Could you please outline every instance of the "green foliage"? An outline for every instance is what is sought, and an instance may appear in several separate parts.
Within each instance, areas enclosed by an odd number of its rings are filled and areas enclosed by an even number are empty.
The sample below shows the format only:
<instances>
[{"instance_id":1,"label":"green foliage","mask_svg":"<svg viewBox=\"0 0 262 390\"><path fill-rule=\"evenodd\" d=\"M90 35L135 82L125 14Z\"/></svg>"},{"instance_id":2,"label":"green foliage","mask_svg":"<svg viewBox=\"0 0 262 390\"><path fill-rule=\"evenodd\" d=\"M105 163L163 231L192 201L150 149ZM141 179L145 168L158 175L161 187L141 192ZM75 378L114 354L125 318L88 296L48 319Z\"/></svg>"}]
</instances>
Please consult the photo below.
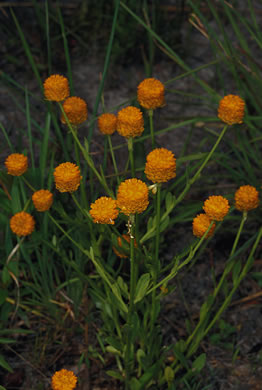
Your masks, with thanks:
<instances>
[{"instance_id":1,"label":"green foliage","mask_svg":"<svg viewBox=\"0 0 262 390\"><path fill-rule=\"evenodd\" d=\"M26 144L13 145L4 126L0 126L10 153L19 152L30 156L29 169L22 177L10 177L4 168L0 173L0 247L1 261L0 288L0 342L3 346L17 343L13 335L28 334L34 322L55 328L53 343L63 344L63 334L71 337L79 331L84 339L88 325L95 322L97 343L92 340L81 355L79 363L92 364L92 359L98 359L106 368L107 375L118 380L128 390L175 389L182 385L189 389L198 389L201 383L196 380L206 364L206 354L199 352L201 343L215 325L220 329L210 336L211 343L232 349L234 345L227 340L236 330L221 318L239 285L252 267L262 234L261 211L240 214L232 205L226 220L218 222L215 231L216 236L230 231L234 240L222 273L201 305L197 322L185 320L187 336L173 344L165 345L165 330L160 327L163 298L175 290L177 274L196 266L207 245L215 248L212 236L206 240L211 224L200 239L189 239L183 248L178 245L170 261L165 262L166 240L170 234L175 236L179 225L186 230L203 205L203 194L217 189L220 178L230 186L224 188L225 195L233 205L234 192L240 185L249 184L259 189L261 185L261 121L262 115L261 70L249 45L249 39L262 48L262 38L250 0L248 6L252 23L235 8L222 1L216 7L212 1L206 1L209 13L216 25L210 23L198 2L187 0L197 18L193 24L204 31L214 54L214 60L196 69L191 69L181 51L176 51L180 25L174 39L165 39L162 8L160 2L151 3L146 1L130 2L81 2L81 12L74 17L80 22L78 33L74 32L59 8L54 10L48 0L42 8L35 2L36 17L46 39L46 46L44 50L45 66L51 74L55 63L53 46L55 34L59 31L64 50L64 60L72 94L74 90L69 39L72 35L81 41L78 34L83 29L104 42L104 31L111 36L105 50L105 64L90 120L88 138L81 138L78 129L71 124L60 101L57 105L45 100L44 117L40 122L33 114L33 93L6 74L2 74L3 80L24 95L24 108L14 99L24 115ZM181 69L181 74L167 83L191 77L204 94L197 96L192 91L182 92L184 96L197 99L198 105L209 104L214 113L214 117L175 118L168 128L161 128L161 112L159 129L155 129L152 112L149 121L144 111L145 133L133 141L115 146L110 137L106 140L101 161L97 161L92 152L95 136L93 131L99 107L105 108L103 94L110 64L122 57L125 64L140 52L142 46L146 77L151 75L157 48ZM149 184L149 207L141 214L127 216L121 212L114 225L94 223L90 213L90 206L98 197L106 195L115 199L119 183L132 176L148 181L144 174L145 162L145 145L155 147L155 138L181 128L187 128L188 136L177 161L177 177L170 183ZM80 168L82 177L80 188L74 193L55 193L54 202L49 212L37 213L31 201L33 191L42 188L54 189L53 168L65 161L75 161ZM231 75L239 95L246 101L246 114L242 125L222 126L216 116L220 88L228 95L225 73ZM11 10L12 19L25 54L42 93L43 89L41 67L36 61L33 48L15 11ZM9 217L22 210L32 213L36 221L36 229L30 237L15 237L9 226ZM218 85L209 85L198 76L199 70L214 66L217 75ZM197 128L202 137L194 154L187 152L193 132ZM119 150L126 150L127 160L123 172L118 169L115 157ZM221 176L205 176L206 168L212 163L221 172ZM10 318L22 320L25 328L19 330L9 327ZM233 44L224 26L225 22L232 27L238 44ZM13 370L5 356L0 354L0 366L9 371ZM118 258L114 251L120 249L129 258ZM107 367L108 355L114 358L114 367ZM130 242L117 240L123 233L128 235ZM63 128L60 120L62 113L67 119ZM260 282L262 276L258 272L252 275ZM111 158L113 162L114 172L107 166ZM179 91L169 89L170 97ZM132 99L128 104L139 104ZM110 107L111 112L119 108Z\"/></svg>"}]
</instances>

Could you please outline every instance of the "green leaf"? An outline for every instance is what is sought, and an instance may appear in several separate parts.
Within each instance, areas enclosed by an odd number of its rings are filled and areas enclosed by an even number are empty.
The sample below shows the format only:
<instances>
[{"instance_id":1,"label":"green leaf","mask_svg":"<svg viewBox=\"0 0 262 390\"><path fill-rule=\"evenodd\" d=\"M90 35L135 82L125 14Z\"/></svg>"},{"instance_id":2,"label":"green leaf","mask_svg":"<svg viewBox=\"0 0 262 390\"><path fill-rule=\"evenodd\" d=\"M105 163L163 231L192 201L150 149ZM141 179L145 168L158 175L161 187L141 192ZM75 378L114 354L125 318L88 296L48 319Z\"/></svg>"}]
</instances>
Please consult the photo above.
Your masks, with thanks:
<instances>
[{"instance_id":1,"label":"green leaf","mask_svg":"<svg viewBox=\"0 0 262 390\"><path fill-rule=\"evenodd\" d=\"M6 390L6 388L4 388L4 387L0 385L0 390Z\"/></svg>"},{"instance_id":2,"label":"green leaf","mask_svg":"<svg viewBox=\"0 0 262 390\"><path fill-rule=\"evenodd\" d=\"M206 355L207 354L203 353L201 355L197 357L195 361L192 363L192 367L199 372L202 370L205 365L206 361Z\"/></svg>"},{"instance_id":3,"label":"green leaf","mask_svg":"<svg viewBox=\"0 0 262 390\"><path fill-rule=\"evenodd\" d=\"M11 277L8 270L7 266L4 266L2 273L2 280L3 284L6 284L4 285L8 284L9 281L10 283Z\"/></svg>"},{"instance_id":4,"label":"green leaf","mask_svg":"<svg viewBox=\"0 0 262 390\"><path fill-rule=\"evenodd\" d=\"M168 211L173 208L174 202L175 204L175 199L173 195L172 196L171 192L168 192L165 199L166 211Z\"/></svg>"},{"instance_id":5,"label":"green leaf","mask_svg":"<svg viewBox=\"0 0 262 390\"><path fill-rule=\"evenodd\" d=\"M122 298L121 292L119 287L117 283L113 283L115 284L112 284L111 289L112 287L112 291L115 296L116 297L121 308L124 312L128 313L128 311L127 307L124 302Z\"/></svg>"},{"instance_id":6,"label":"green leaf","mask_svg":"<svg viewBox=\"0 0 262 390\"><path fill-rule=\"evenodd\" d=\"M124 381L124 378L123 377L119 372L111 370L107 370L109 371L106 371L106 374L121 381Z\"/></svg>"},{"instance_id":7,"label":"green leaf","mask_svg":"<svg viewBox=\"0 0 262 390\"><path fill-rule=\"evenodd\" d=\"M128 297L128 288L127 284L126 284L121 276L118 276L117 280L117 284L118 284L122 292L125 297Z\"/></svg>"},{"instance_id":8,"label":"green leaf","mask_svg":"<svg viewBox=\"0 0 262 390\"><path fill-rule=\"evenodd\" d=\"M14 343L17 341L13 339L1 338L0 338L0 344L7 344Z\"/></svg>"},{"instance_id":9,"label":"green leaf","mask_svg":"<svg viewBox=\"0 0 262 390\"><path fill-rule=\"evenodd\" d=\"M170 386L174 379L175 374L173 369L169 366L167 366L165 367L164 376L168 384L168 386Z\"/></svg>"},{"instance_id":10,"label":"green leaf","mask_svg":"<svg viewBox=\"0 0 262 390\"><path fill-rule=\"evenodd\" d=\"M236 283L237 283L239 274L240 274L241 268L241 260L239 259L235 264L232 271L232 276L234 287Z\"/></svg>"},{"instance_id":11,"label":"green leaf","mask_svg":"<svg viewBox=\"0 0 262 390\"><path fill-rule=\"evenodd\" d=\"M121 352L112 346L111 345L107 345L109 346L106 346L106 351L115 355L117 355L121 356Z\"/></svg>"},{"instance_id":12,"label":"green leaf","mask_svg":"<svg viewBox=\"0 0 262 390\"><path fill-rule=\"evenodd\" d=\"M3 355L0 354L0 366L2 367L8 371L12 373L14 372L10 365L8 364L3 356Z\"/></svg>"},{"instance_id":13,"label":"green leaf","mask_svg":"<svg viewBox=\"0 0 262 390\"><path fill-rule=\"evenodd\" d=\"M145 296L150 280L150 275L151 274L147 273L141 276L137 284L136 289L135 298L134 303L136 303L143 299L144 295Z\"/></svg>"}]
</instances>

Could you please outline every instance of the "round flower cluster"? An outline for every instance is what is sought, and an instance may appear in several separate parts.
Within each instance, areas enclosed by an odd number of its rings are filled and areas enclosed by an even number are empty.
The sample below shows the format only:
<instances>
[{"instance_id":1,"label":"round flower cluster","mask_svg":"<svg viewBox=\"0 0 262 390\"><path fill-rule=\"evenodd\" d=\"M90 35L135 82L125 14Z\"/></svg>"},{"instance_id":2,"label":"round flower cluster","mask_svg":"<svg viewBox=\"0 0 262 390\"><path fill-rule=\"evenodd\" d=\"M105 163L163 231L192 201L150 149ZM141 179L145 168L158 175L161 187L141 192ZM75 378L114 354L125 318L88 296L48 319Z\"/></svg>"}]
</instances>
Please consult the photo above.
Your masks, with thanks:
<instances>
[{"instance_id":1,"label":"round flower cluster","mask_svg":"<svg viewBox=\"0 0 262 390\"><path fill-rule=\"evenodd\" d=\"M52 377L51 384L52 390L72 390L76 388L77 380L77 378L73 372L65 369L61 369L61 370L56 372Z\"/></svg>"},{"instance_id":2,"label":"round flower cluster","mask_svg":"<svg viewBox=\"0 0 262 390\"><path fill-rule=\"evenodd\" d=\"M28 168L28 160L27 156L24 155L19 153L13 153L8 156L5 161L5 165L7 169L8 174L12 175L13 176L20 176L26 172Z\"/></svg>"},{"instance_id":3,"label":"round flower cluster","mask_svg":"<svg viewBox=\"0 0 262 390\"><path fill-rule=\"evenodd\" d=\"M54 101L59 102L64 100L68 97L70 93L69 90L69 86L68 79L61 75L52 75L46 79L44 83L44 94L46 99L50 101Z\"/></svg>"},{"instance_id":4,"label":"round flower cluster","mask_svg":"<svg viewBox=\"0 0 262 390\"><path fill-rule=\"evenodd\" d=\"M69 121L72 125L79 125L86 121L88 115L87 110L87 105L85 101L79 97L72 96L74 97L71 97L67 98L63 104L63 108L67 117ZM66 120L63 114L61 118L62 123L66 124Z\"/></svg>"},{"instance_id":5,"label":"round flower cluster","mask_svg":"<svg viewBox=\"0 0 262 390\"><path fill-rule=\"evenodd\" d=\"M164 148L155 149L147 155L147 159L145 167L145 173L148 179L155 183L159 183L166 182L176 176L176 160L172 152Z\"/></svg>"},{"instance_id":6,"label":"round flower cluster","mask_svg":"<svg viewBox=\"0 0 262 390\"><path fill-rule=\"evenodd\" d=\"M228 95L223 98L220 101L218 109L218 117L225 123L229 125L238 124L239 124L243 123L244 111L245 107L245 103L243 99L236 95Z\"/></svg>"},{"instance_id":7,"label":"round flower cluster","mask_svg":"<svg viewBox=\"0 0 262 390\"><path fill-rule=\"evenodd\" d=\"M138 108L131 106L127 106L129 107L124 108L118 112L117 117L117 132L122 136L127 138L139 136L143 133L144 129L144 122L142 112Z\"/></svg>"},{"instance_id":8,"label":"round flower cluster","mask_svg":"<svg viewBox=\"0 0 262 390\"><path fill-rule=\"evenodd\" d=\"M55 184L57 189L61 192L73 192L77 190L80 184L82 177L81 178L79 167L75 164L70 162L66 162L59 165L59 166L55 168L54 175Z\"/></svg>"},{"instance_id":9,"label":"round flower cluster","mask_svg":"<svg viewBox=\"0 0 262 390\"><path fill-rule=\"evenodd\" d=\"M211 221L209 217L206 214L202 213L201 213L194 218L193 223L193 234L197 237L201 238L205 233L208 229L211 223ZM205 238L211 237L213 235L215 228L215 224L214 222L210 229Z\"/></svg>"},{"instance_id":10,"label":"round flower cluster","mask_svg":"<svg viewBox=\"0 0 262 390\"><path fill-rule=\"evenodd\" d=\"M91 204L90 209L90 215L92 216L93 222L103 224L113 224L116 222L114 221L118 216L119 212L117 208L116 202L117 201L109 197L99 197L94 203Z\"/></svg>"},{"instance_id":11,"label":"round flower cluster","mask_svg":"<svg viewBox=\"0 0 262 390\"><path fill-rule=\"evenodd\" d=\"M124 234L123 233L122 237L118 237L117 239L118 245L120 249L116 249L113 245L113 250L116 255L121 258L128 258L128 256L124 253L123 249L121 249L123 245L122 246L122 241L125 240L129 245L130 243L130 235ZM137 249L137 243L135 239L134 241L134 245Z\"/></svg>"},{"instance_id":12,"label":"round flower cluster","mask_svg":"<svg viewBox=\"0 0 262 390\"><path fill-rule=\"evenodd\" d=\"M36 191L32 196L32 200L35 207L37 211L42 212L49 210L52 205L53 201L53 194L48 190L41 189L41 190Z\"/></svg>"},{"instance_id":13,"label":"round flower cluster","mask_svg":"<svg viewBox=\"0 0 262 390\"><path fill-rule=\"evenodd\" d=\"M137 97L139 104L143 107L147 109L153 109L164 106L164 91L165 89L163 84L158 80L154 78L148 78L144 80L138 85L137 92Z\"/></svg>"},{"instance_id":14,"label":"round flower cluster","mask_svg":"<svg viewBox=\"0 0 262 390\"><path fill-rule=\"evenodd\" d=\"M239 188L235 193L235 206L238 210L243 212L245 211L249 211L258 207L259 203L259 194L255 187L248 185L244 185Z\"/></svg>"},{"instance_id":15,"label":"round flower cluster","mask_svg":"<svg viewBox=\"0 0 262 390\"><path fill-rule=\"evenodd\" d=\"M132 179L128 179L121 183L118 189L117 196L117 206L121 212L127 215L138 213L142 213L147 207L149 203L148 196L148 188L146 184L138 179L134 178Z\"/></svg>"},{"instance_id":16,"label":"round flower cluster","mask_svg":"<svg viewBox=\"0 0 262 390\"><path fill-rule=\"evenodd\" d=\"M218 221L222 221L227 214L229 210L229 203L227 199L219 195L220 196L210 196L204 203L204 204L203 208L208 217L212 220Z\"/></svg>"},{"instance_id":17,"label":"round flower cluster","mask_svg":"<svg viewBox=\"0 0 262 390\"><path fill-rule=\"evenodd\" d=\"M115 132L117 124L117 116L111 113L104 113L98 117L98 127L101 133L107 135L111 135Z\"/></svg>"},{"instance_id":18,"label":"round flower cluster","mask_svg":"<svg viewBox=\"0 0 262 390\"><path fill-rule=\"evenodd\" d=\"M35 225L35 221L33 217L28 213L24 211L17 213L11 217L10 222L10 227L13 233L17 235L18 236L25 236L29 235L34 231Z\"/></svg>"}]
</instances>

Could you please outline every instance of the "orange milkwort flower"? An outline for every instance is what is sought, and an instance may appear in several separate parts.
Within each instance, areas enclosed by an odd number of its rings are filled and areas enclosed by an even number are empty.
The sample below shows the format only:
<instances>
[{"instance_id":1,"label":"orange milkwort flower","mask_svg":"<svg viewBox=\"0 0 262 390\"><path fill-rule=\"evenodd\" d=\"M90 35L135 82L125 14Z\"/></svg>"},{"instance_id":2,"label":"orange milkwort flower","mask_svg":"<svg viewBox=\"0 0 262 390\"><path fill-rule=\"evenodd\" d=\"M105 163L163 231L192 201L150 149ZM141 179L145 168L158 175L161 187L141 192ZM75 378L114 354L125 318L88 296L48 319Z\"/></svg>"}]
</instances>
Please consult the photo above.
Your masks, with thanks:
<instances>
[{"instance_id":1,"label":"orange milkwort flower","mask_svg":"<svg viewBox=\"0 0 262 390\"><path fill-rule=\"evenodd\" d=\"M235 193L235 207L240 211L249 211L258 207L259 203L259 194L255 187L248 185L244 185L239 188Z\"/></svg>"},{"instance_id":2,"label":"orange milkwort flower","mask_svg":"<svg viewBox=\"0 0 262 390\"><path fill-rule=\"evenodd\" d=\"M44 83L44 94L46 99L50 101L54 101L59 102L64 100L68 97L70 93L69 90L69 86L68 79L61 75L52 75L46 79Z\"/></svg>"},{"instance_id":3,"label":"orange milkwort flower","mask_svg":"<svg viewBox=\"0 0 262 390\"><path fill-rule=\"evenodd\" d=\"M34 231L35 225L35 221L33 217L28 213L24 211L17 213L11 217L10 222L10 227L13 233L17 235L18 236L25 236L29 235Z\"/></svg>"},{"instance_id":4,"label":"orange milkwort flower","mask_svg":"<svg viewBox=\"0 0 262 390\"><path fill-rule=\"evenodd\" d=\"M122 237L117 237L118 246L121 248L122 248L122 241L125 240L129 245L130 243L130 235L126 234L123 234ZM116 249L113 245L113 250L116 255L121 258L128 258L128 256L120 249L121 250ZM134 245L137 249L137 243L135 238L134 241Z\"/></svg>"},{"instance_id":5,"label":"orange milkwort flower","mask_svg":"<svg viewBox=\"0 0 262 390\"><path fill-rule=\"evenodd\" d=\"M87 105L85 101L79 97L78 97L72 96L74 97L69 97L65 100L63 104L63 108L67 117L69 121L72 125L79 125L86 121L88 116L87 107ZM66 124L66 120L64 116L62 114L61 119L62 123Z\"/></svg>"},{"instance_id":6,"label":"orange milkwort flower","mask_svg":"<svg viewBox=\"0 0 262 390\"><path fill-rule=\"evenodd\" d=\"M82 177L80 173L79 167L75 164L70 162L60 164L58 167L55 168L54 175L55 184L57 189L61 192L73 192L77 190L80 184Z\"/></svg>"},{"instance_id":7,"label":"orange milkwort flower","mask_svg":"<svg viewBox=\"0 0 262 390\"><path fill-rule=\"evenodd\" d=\"M203 208L208 217L212 220L218 221L222 221L227 214L229 210L229 203L227 199L219 195L220 196L210 196L204 203L204 204Z\"/></svg>"},{"instance_id":8,"label":"orange milkwort flower","mask_svg":"<svg viewBox=\"0 0 262 390\"><path fill-rule=\"evenodd\" d=\"M73 372L65 369L61 369L60 371L55 372L55 373L52 377L51 384L52 390L72 390L76 388L77 380L77 378Z\"/></svg>"},{"instance_id":9,"label":"orange milkwort flower","mask_svg":"<svg viewBox=\"0 0 262 390\"><path fill-rule=\"evenodd\" d=\"M152 151L147 155L147 159L145 167L145 173L148 179L155 183L159 183L166 182L176 176L176 160L172 152L164 148L157 148Z\"/></svg>"},{"instance_id":10,"label":"orange milkwort flower","mask_svg":"<svg viewBox=\"0 0 262 390\"><path fill-rule=\"evenodd\" d=\"M193 223L193 234L197 237L201 238L205 233L209 227L211 222L211 220L206 214L202 213L201 213L194 218ZM205 238L211 237L213 235L215 228L215 224L214 222L211 228Z\"/></svg>"},{"instance_id":11,"label":"orange milkwort flower","mask_svg":"<svg viewBox=\"0 0 262 390\"><path fill-rule=\"evenodd\" d=\"M143 107L147 109L154 109L160 107L161 107L165 104L164 97L164 92L165 88L163 84L158 80L154 78L147 78L142 81L138 86L137 91L137 97L139 104Z\"/></svg>"},{"instance_id":12,"label":"orange milkwort flower","mask_svg":"<svg viewBox=\"0 0 262 390\"><path fill-rule=\"evenodd\" d=\"M111 113L104 113L98 117L98 127L101 133L107 135L111 135L115 132L117 124L117 116Z\"/></svg>"},{"instance_id":13,"label":"orange milkwort flower","mask_svg":"<svg viewBox=\"0 0 262 390\"><path fill-rule=\"evenodd\" d=\"M41 189L41 190L36 191L32 196L32 200L35 207L37 211L42 212L49 210L52 205L53 201L53 194L48 190Z\"/></svg>"},{"instance_id":14,"label":"orange milkwort flower","mask_svg":"<svg viewBox=\"0 0 262 390\"><path fill-rule=\"evenodd\" d=\"M90 209L90 215L92 216L93 222L103 224L113 224L116 222L114 221L118 216L119 212L117 208L116 202L117 201L109 197L99 197L94 203L91 204Z\"/></svg>"},{"instance_id":15,"label":"orange milkwort flower","mask_svg":"<svg viewBox=\"0 0 262 390\"><path fill-rule=\"evenodd\" d=\"M229 125L238 124L239 124L243 123L244 111L245 107L245 103L243 99L236 95L232 95L230 94L221 99L219 103L218 112L218 117L225 123Z\"/></svg>"},{"instance_id":16,"label":"orange milkwort flower","mask_svg":"<svg viewBox=\"0 0 262 390\"><path fill-rule=\"evenodd\" d=\"M148 196L148 188L146 184L138 179L134 178L132 179L128 179L121 183L118 189L117 198L117 206L121 212L129 216L130 214L141 213L146 209L149 203Z\"/></svg>"},{"instance_id":17,"label":"orange milkwort flower","mask_svg":"<svg viewBox=\"0 0 262 390\"><path fill-rule=\"evenodd\" d=\"M27 156L24 155L19 153L13 153L8 156L5 161L5 165L7 169L7 173L13 176L20 176L27 171L28 167L28 160Z\"/></svg>"},{"instance_id":18,"label":"orange milkwort flower","mask_svg":"<svg viewBox=\"0 0 262 390\"><path fill-rule=\"evenodd\" d=\"M144 129L144 121L143 116L141 110L133 106L129 106L125 108L124 108L118 112L117 117L117 132L122 136L127 138L139 136L143 133Z\"/></svg>"}]
</instances>

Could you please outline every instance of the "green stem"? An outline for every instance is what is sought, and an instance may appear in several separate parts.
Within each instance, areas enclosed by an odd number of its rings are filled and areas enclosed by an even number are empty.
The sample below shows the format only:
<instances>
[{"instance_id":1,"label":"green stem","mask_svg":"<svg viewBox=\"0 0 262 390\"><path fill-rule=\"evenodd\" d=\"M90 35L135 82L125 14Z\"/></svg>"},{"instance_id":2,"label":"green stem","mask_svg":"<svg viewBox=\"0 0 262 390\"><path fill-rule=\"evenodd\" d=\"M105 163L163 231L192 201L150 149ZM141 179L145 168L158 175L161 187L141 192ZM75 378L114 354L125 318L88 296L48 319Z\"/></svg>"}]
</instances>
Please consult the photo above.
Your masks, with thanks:
<instances>
[{"instance_id":1,"label":"green stem","mask_svg":"<svg viewBox=\"0 0 262 390\"><path fill-rule=\"evenodd\" d=\"M128 138L128 147L130 163L131 167L131 171L132 177L135 177L135 166L134 162L133 147L133 137L129 137L131 138Z\"/></svg>"},{"instance_id":2,"label":"green stem","mask_svg":"<svg viewBox=\"0 0 262 390\"><path fill-rule=\"evenodd\" d=\"M107 185L105 181L96 169L93 162L88 154L86 150L81 144L79 140L73 127L69 121L61 102L57 102L65 119L68 127L71 132L76 143L83 155L83 156L91 169L94 173L98 179L100 183L104 188L109 195L112 196L114 195Z\"/></svg>"},{"instance_id":3,"label":"green stem","mask_svg":"<svg viewBox=\"0 0 262 390\"><path fill-rule=\"evenodd\" d=\"M34 188L27 180L24 176L23 174L21 177L22 179L29 188L34 192L36 191Z\"/></svg>"},{"instance_id":4,"label":"green stem","mask_svg":"<svg viewBox=\"0 0 262 390\"><path fill-rule=\"evenodd\" d=\"M190 188L193 184L199 177L202 171L212 156L220 142L224 135L228 127L228 125L226 124L223 129L213 147L206 157L204 161L198 170L193 177L188 182L184 190L183 191L176 200L175 203L174 207L181 201L182 201L184 197Z\"/></svg>"},{"instance_id":5,"label":"green stem","mask_svg":"<svg viewBox=\"0 0 262 390\"><path fill-rule=\"evenodd\" d=\"M150 127L150 131L152 143L152 147L154 150L155 146L155 136L154 132L153 119L153 110L151 109L148 110L149 119Z\"/></svg>"},{"instance_id":6,"label":"green stem","mask_svg":"<svg viewBox=\"0 0 262 390\"><path fill-rule=\"evenodd\" d=\"M47 212L48 216L52 221L62 232L81 252L87 256L92 260L92 258L89 251L85 249L72 238L59 224L52 216L49 212Z\"/></svg>"},{"instance_id":7,"label":"green stem","mask_svg":"<svg viewBox=\"0 0 262 390\"><path fill-rule=\"evenodd\" d=\"M156 229L155 244L154 263L153 272L154 270L153 279L153 287L156 286L159 275L160 264L159 259L159 253L160 233L160 229L161 199L161 185L160 183L157 187L155 211L156 215ZM152 308L150 329L151 333L153 330L153 326L156 319L156 289L154 289L152 293Z\"/></svg>"},{"instance_id":8,"label":"green stem","mask_svg":"<svg viewBox=\"0 0 262 390\"><path fill-rule=\"evenodd\" d=\"M107 137L110 151L113 163L114 168L117 178L117 183L118 185L120 181L119 178L119 174L115 158L114 152L113 150L111 137L109 134Z\"/></svg>"},{"instance_id":9,"label":"green stem","mask_svg":"<svg viewBox=\"0 0 262 390\"><path fill-rule=\"evenodd\" d=\"M253 256L256 249L258 245L262 235L262 227L261 227L258 233L257 239L256 240L252 248L248 258L246 262L240 275L237 280L234 284L234 286L230 293L219 310L213 318L211 322L204 332L203 337L204 337L218 320L219 319L221 315L227 307L231 300L233 295L238 287L243 278L245 277L252 265L253 261Z\"/></svg>"},{"instance_id":10,"label":"green stem","mask_svg":"<svg viewBox=\"0 0 262 390\"><path fill-rule=\"evenodd\" d=\"M247 212L243 212L242 220L241 221L232 249L230 254L229 261L221 277L217 286L214 291L213 295L214 299L218 294L223 283L227 275L228 275L232 268L235 263L235 257L232 258L235 252L240 236L243 229L244 224L247 218Z\"/></svg>"},{"instance_id":11,"label":"green stem","mask_svg":"<svg viewBox=\"0 0 262 390\"><path fill-rule=\"evenodd\" d=\"M133 214L129 216L130 239L130 291L128 312L127 321L127 326L128 328L127 335L126 351L125 358L125 390L130 390L130 378L134 363L132 345L133 334L132 329L132 320L134 305L135 294L136 282L136 264L134 246L135 219L135 215Z\"/></svg>"}]
</instances>

